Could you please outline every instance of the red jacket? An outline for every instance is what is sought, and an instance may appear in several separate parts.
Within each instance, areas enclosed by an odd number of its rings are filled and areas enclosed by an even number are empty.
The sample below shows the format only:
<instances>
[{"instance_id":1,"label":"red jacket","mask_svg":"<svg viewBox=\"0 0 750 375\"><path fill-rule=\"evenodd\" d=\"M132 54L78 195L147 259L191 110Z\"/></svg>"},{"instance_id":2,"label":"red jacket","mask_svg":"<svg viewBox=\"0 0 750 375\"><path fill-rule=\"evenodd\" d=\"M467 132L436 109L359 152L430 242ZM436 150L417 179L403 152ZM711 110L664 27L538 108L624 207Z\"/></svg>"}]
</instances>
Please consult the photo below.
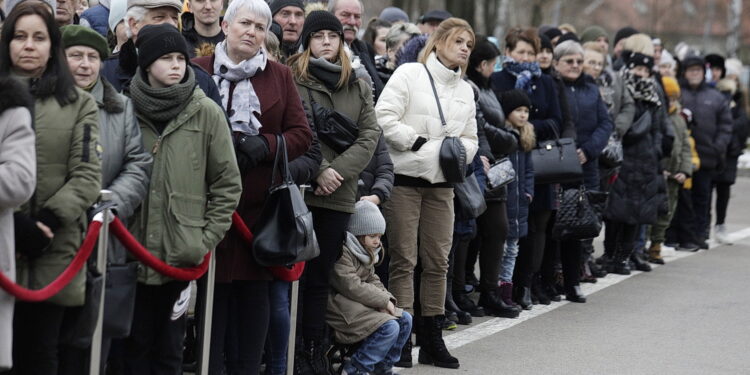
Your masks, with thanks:
<instances>
[{"instance_id":1,"label":"red jacket","mask_svg":"<svg viewBox=\"0 0 750 375\"><path fill-rule=\"evenodd\" d=\"M276 151L276 135L280 134L284 136L290 161L304 154L311 145L312 135L300 97L293 80L291 69L276 62L268 61L265 70L256 74L250 80L260 100L262 114L259 119L262 125L260 132L267 140L271 151L267 159L243 176L243 193L237 211L251 230L263 207L271 182L271 170ZM255 262L251 252L251 246L247 245L234 229L230 229L222 242L217 246L216 253L217 266L216 271L216 282L230 282L234 280L271 280L271 275L267 270ZM191 60L213 76L214 55ZM230 92L235 88L232 84Z\"/></svg>"}]
</instances>

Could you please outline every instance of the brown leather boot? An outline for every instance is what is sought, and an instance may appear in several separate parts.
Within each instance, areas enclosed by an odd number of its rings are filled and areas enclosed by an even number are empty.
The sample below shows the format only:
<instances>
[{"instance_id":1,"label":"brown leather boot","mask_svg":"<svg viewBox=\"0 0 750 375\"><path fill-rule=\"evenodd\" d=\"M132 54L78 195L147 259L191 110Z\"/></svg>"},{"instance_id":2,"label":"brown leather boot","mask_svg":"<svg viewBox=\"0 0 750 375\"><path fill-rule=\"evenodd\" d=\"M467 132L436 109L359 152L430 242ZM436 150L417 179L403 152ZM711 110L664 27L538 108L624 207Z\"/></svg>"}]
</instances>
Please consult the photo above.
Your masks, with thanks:
<instances>
[{"instance_id":1,"label":"brown leather boot","mask_svg":"<svg viewBox=\"0 0 750 375\"><path fill-rule=\"evenodd\" d=\"M661 243L653 243L648 250L648 261L651 263L658 264L662 265L665 264L664 260L660 254L661 250Z\"/></svg>"}]
</instances>

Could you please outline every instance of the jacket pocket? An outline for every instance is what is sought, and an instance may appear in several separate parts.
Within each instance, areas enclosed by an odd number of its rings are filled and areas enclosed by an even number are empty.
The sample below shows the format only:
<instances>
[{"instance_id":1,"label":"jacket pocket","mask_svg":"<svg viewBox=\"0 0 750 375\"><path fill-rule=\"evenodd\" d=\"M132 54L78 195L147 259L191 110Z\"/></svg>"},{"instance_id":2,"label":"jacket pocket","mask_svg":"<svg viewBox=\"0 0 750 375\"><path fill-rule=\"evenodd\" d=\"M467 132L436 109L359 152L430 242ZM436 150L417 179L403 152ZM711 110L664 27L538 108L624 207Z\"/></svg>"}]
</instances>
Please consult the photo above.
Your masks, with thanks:
<instances>
[{"instance_id":1,"label":"jacket pocket","mask_svg":"<svg viewBox=\"0 0 750 375\"><path fill-rule=\"evenodd\" d=\"M166 261L173 265L185 265L192 266L200 263L209 249L205 249L203 243L203 230L207 223L205 218L206 200L201 196L197 195L174 192L169 194L169 212L172 220L167 220L165 237L166 241L165 245Z\"/></svg>"}]
</instances>

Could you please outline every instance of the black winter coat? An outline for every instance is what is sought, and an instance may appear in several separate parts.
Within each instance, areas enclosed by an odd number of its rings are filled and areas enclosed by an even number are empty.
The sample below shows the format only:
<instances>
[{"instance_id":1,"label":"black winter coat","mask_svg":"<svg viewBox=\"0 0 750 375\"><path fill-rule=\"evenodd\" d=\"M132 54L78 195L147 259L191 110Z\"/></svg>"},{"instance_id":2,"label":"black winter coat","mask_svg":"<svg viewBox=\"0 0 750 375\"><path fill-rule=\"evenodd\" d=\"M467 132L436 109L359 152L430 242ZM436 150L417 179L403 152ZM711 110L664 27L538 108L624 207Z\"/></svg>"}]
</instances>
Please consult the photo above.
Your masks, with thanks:
<instances>
[{"instance_id":1,"label":"black winter coat","mask_svg":"<svg viewBox=\"0 0 750 375\"><path fill-rule=\"evenodd\" d=\"M691 88L682 80L682 103L684 108L688 109L692 112L695 125L691 130L701 162L701 170L708 171L722 169L727 149L732 137L733 122L728 100L718 91L710 87L704 82L696 89Z\"/></svg>"},{"instance_id":2,"label":"black winter coat","mask_svg":"<svg viewBox=\"0 0 750 375\"><path fill-rule=\"evenodd\" d=\"M358 183L358 199L363 196L372 195L377 195L382 203L389 199L394 183L394 169L392 161L390 157L387 145L384 138L381 134L377 147L370 162L364 170L360 173Z\"/></svg>"},{"instance_id":3,"label":"black winter coat","mask_svg":"<svg viewBox=\"0 0 750 375\"><path fill-rule=\"evenodd\" d=\"M626 133L622 140L624 159L617 178L610 190L608 204L604 217L611 221L634 225L641 224L655 224L658 216L666 207L666 185L660 169L661 147L663 128L667 125L658 112L661 108L649 103L641 101L636 101L636 111L634 123Z\"/></svg>"}]
</instances>

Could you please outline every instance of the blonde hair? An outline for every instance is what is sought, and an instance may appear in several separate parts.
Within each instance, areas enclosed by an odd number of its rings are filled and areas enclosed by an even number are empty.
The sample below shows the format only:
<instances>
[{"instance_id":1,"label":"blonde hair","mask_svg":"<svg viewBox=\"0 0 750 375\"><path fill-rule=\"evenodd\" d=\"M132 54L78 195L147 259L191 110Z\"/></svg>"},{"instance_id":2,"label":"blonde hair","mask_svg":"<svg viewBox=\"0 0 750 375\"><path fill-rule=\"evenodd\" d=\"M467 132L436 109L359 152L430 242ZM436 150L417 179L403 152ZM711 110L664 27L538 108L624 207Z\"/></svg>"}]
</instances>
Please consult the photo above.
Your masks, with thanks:
<instances>
[{"instance_id":1,"label":"blonde hair","mask_svg":"<svg viewBox=\"0 0 750 375\"><path fill-rule=\"evenodd\" d=\"M327 9L327 5L321 2L311 2L306 5L304 10L305 14L305 16L309 15L311 12L316 11L327 11L328 7Z\"/></svg>"},{"instance_id":2,"label":"blonde hair","mask_svg":"<svg viewBox=\"0 0 750 375\"><path fill-rule=\"evenodd\" d=\"M564 31L575 34L577 34L577 29L572 25L568 23L565 23L558 26L558 28L559 30Z\"/></svg>"},{"instance_id":3,"label":"blonde hair","mask_svg":"<svg viewBox=\"0 0 750 375\"><path fill-rule=\"evenodd\" d=\"M438 45L442 45L457 38L458 34L466 30L470 34L471 40L471 48L472 50L475 43L475 35L473 30L469 23L462 19L451 17L441 22L436 30L431 34L419 56L419 62L425 64L430 54L436 51ZM467 69L468 61L467 59L467 64L461 66L462 73L465 74Z\"/></svg>"},{"instance_id":4,"label":"blonde hair","mask_svg":"<svg viewBox=\"0 0 750 375\"><path fill-rule=\"evenodd\" d=\"M584 51L589 50L600 53L606 57L607 53L606 49L602 47L600 43L594 41L590 41L583 44L583 47Z\"/></svg>"},{"instance_id":5,"label":"blonde hair","mask_svg":"<svg viewBox=\"0 0 750 375\"><path fill-rule=\"evenodd\" d=\"M521 149L525 152L531 151L535 147L536 143L536 138L534 128L532 124L527 121L520 126L518 126L509 121L507 121L514 129L518 130L520 137L520 143Z\"/></svg>"},{"instance_id":6,"label":"blonde hair","mask_svg":"<svg viewBox=\"0 0 750 375\"><path fill-rule=\"evenodd\" d=\"M654 49L652 39L648 35L641 33L635 34L625 39L623 46L623 50L628 50L634 53L641 53L641 54L653 57L654 55Z\"/></svg>"},{"instance_id":7,"label":"blonde hair","mask_svg":"<svg viewBox=\"0 0 750 375\"><path fill-rule=\"evenodd\" d=\"M309 44L305 50L290 57L287 62L295 76L305 80L311 80L309 72L309 65L310 59L314 58ZM344 48L344 42L342 36L337 55L337 59L340 63L342 68L341 76L337 85L337 89L341 89L347 86L352 74L353 74L352 67L349 57Z\"/></svg>"}]
</instances>

